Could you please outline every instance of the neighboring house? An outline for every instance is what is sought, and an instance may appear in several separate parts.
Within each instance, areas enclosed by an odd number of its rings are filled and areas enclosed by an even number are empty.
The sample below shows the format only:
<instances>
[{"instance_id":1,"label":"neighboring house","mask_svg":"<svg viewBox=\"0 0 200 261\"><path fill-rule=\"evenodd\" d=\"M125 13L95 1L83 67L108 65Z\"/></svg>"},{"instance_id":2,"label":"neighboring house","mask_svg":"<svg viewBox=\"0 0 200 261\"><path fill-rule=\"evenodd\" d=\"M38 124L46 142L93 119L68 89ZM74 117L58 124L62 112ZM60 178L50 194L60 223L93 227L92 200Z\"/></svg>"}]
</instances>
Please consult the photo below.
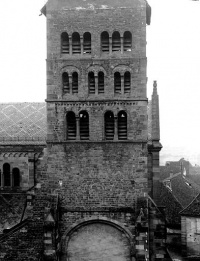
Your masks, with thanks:
<instances>
[{"instance_id":1,"label":"neighboring house","mask_svg":"<svg viewBox=\"0 0 200 261\"><path fill-rule=\"evenodd\" d=\"M193 257L199 258L195 260L200 260L200 194L198 194L189 205L180 212L181 218L181 235L182 239L183 251L184 255L191 258L191 257L195 258Z\"/></svg>"}]
</instances>

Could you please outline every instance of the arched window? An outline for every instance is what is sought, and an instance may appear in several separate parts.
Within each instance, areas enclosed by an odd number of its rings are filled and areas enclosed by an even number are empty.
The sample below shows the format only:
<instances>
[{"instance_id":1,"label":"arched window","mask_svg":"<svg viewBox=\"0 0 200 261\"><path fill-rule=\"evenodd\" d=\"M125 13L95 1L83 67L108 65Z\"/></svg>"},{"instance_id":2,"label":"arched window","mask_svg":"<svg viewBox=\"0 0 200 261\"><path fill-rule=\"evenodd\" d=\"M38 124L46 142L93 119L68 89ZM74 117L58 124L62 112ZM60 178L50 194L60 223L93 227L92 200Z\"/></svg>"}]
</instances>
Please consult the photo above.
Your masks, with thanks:
<instances>
[{"instance_id":1,"label":"arched window","mask_svg":"<svg viewBox=\"0 0 200 261\"><path fill-rule=\"evenodd\" d=\"M130 72L126 71L128 72L125 72L124 77L124 93L130 93L131 81Z\"/></svg>"},{"instance_id":2,"label":"arched window","mask_svg":"<svg viewBox=\"0 0 200 261\"><path fill-rule=\"evenodd\" d=\"M67 33L65 32L64 31L61 35L61 52L64 53L69 54L69 37Z\"/></svg>"},{"instance_id":3,"label":"arched window","mask_svg":"<svg viewBox=\"0 0 200 261\"><path fill-rule=\"evenodd\" d=\"M107 111L104 116L104 120L105 132L105 139L108 140L113 140L114 138L114 117L113 112L109 111Z\"/></svg>"},{"instance_id":4,"label":"arched window","mask_svg":"<svg viewBox=\"0 0 200 261\"><path fill-rule=\"evenodd\" d=\"M124 31L123 44L124 51L131 51L132 47L132 34L128 31L126 31L125 33Z\"/></svg>"},{"instance_id":5,"label":"arched window","mask_svg":"<svg viewBox=\"0 0 200 261\"><path fill-rule=\"evenodd\" d=\"M67 72L65 72L62 74L62 78L63 90L64 93L69 93L70 92L69 83L69 76Z\"/></svg>"},{"instance_id":6,"label":"arched window","mask_svg":"<svg viewBox=\"0 0 200 261\"><path fill-rule=\"evenodd\" d=\"M112 52L121 51L121 43L120 36L119 32L115 31L112 36Z\"/></svg>"},{"instance_id":7,"label":"arched window","mask_svg":"<svg viewBox=\"0 0 200 261\"><path fill-rule=\"evenodd\" d=\"M71 111L72 112L68 112L67 115L67 140L75 140L76 138L76 120L75 113Z\"/></svg>"},{"instance_id":8,"label":"arched window","mask_svg":"<svg viewBox=\"0 0 200 261\"><path fill-rule=\"evenodd\" d=\"M121 93L121 76L119 72L115 72L114 75L114 92L117 93Z\"/></svg>"},{"instance_id":9,"label":"arched window","mask_svg":"<svg viewBox=\"0 0 200 261\"><path fill-rule=\"evenodd\" d=\"M6 163L3 165L3 172L4 186L11 186L11 182L10 171L10 164Z\"/></svg>"},{"instance_id":10,"label":"arched window","mask_svg":"<svg viewBox=\"0 0 200 261\"><path fill-rule=\"evenodd\" d=\"M13 182L13 186L15 187L19 187L20 185L20 170L17 168L13 168L12 174Z\"/></svg>"},{"instance_id":11,"label":"arched window","mask_svg":"<svg viewBox=\"0 0 200 261\"><path fill-rule=\"evenodd\" d=\"M80 37L79 33L75 32L72 34L72 53L75 54L80 54L81 52L81 48Z\"/></svg>"},{"instance_id":12,"label":"arched window","mask_svg":"<svg viewBox=\"0 0 200 261\"><path fill-rule=\"evenodd\" d=\"M84 33L83 38L83 53L91 54L91 34L89 32L85 32L87 33Z\"/></svg>"},{"instance_id":13,"label":"arched window","mask_svg":"<svg viewBox=\"0 0 200 261\"><path fill-rule=\"evenodd\" d=\"M95 81L94 72L89 72L88 75L88 84L89 94L95 94Z\"/></svg>"},{"instance_id":14,"label":"arched window","mask_svg":"<svg viewBox=\"0 0 200 261\"><path fill-rule=\"evenodd\" d=\"M98 92L99 94L104 93L104 74L101 70L98 74Z\"/></svg>"},{"instance_id":15,"label":"arched window","mask_svg":"<svg viewBox=\"0 0 200 261\"><path fill-rule=\"evenodd\" d=\"M127 138L127 116L126 112L122 111L121 110L118 114L118 140L126 140Z\"/></svg>"},{"instance_id":16,"label":"arched window","mask_svg":"<svg viewBox=\"0 0 200 261\"><path fill-rule=\"evenodd\" d=\"M85 111L81 111L79 115L80 119L80 139L83 140L89 140L89 116L87 112Z\"/></svg>"},{"instance_id":17,"label":"arched window","mask_svg":"<svg viewBox=\"0 0 200 261\"><path fill-rule=\"evenodd\" d=\"M105 31L101 33L101 51L104 52L109 52L109 36L108 32Z\"/></svg>"},{"instance_id":18,"label":"arched window","mask_svg":"<svg viewBox=\"0 0 200 261\"><path fill-rule=\"evenodd\" d=\"M72 75L72 92L73 94L78 93L78 73L77 72L73 72Z\"/></svg>"}]
</instances>

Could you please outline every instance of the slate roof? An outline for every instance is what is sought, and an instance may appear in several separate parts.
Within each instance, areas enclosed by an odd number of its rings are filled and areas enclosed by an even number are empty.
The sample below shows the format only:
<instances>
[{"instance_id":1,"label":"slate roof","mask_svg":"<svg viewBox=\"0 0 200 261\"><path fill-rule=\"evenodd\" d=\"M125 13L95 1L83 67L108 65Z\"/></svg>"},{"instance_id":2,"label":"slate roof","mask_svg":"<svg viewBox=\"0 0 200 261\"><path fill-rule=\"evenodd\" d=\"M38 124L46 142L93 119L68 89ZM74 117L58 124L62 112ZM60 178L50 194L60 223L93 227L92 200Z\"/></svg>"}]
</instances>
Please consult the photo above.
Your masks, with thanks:
<instances>
[{"instance_id":1,"label":"slate roof","mask_svg":"<svg viewBox=\"0 0 200 261\"><path fill-rule=\"evenodd\" d=\"M26 200L26 195L24 194L13 194L1 195L0 193L0 234L2 234L4 229L10 228L14 226L18 223L19 223L22 217L23 212Z\"/></svg>"},{"instance_id":2,"label":"slate roof","mask_svg":"<svg viewBox=\"0 0 200 261\"><path fill-rule=\"evenodd\" d=\"M0 145L13 144L44 144L46 139L47 128L46 111L46 103L31 103L25 102L23 103L8 103L0 104Z\"/></svg>"},{"instance_id":3,"label":"slate roof","mask_svg":"<svg viewBox=\"0 0 200 261\"><path fill-rule=\"evenodd\" d=\"M186 176L184 176L180 173L178 173L162 181L166 185L173 195L181 205L184 208L189 205L194 198L200 193L200 186L198 185ZM170 186L168 185L167 184L170 184Z\"/></svg>"},{"instance_id":4,"label":"slate roof","mask_svg":"<svg viewBox=\"0 0 200 261\"><path fill-rule=\"evenodd\" d=\"M196 217L196 216L200 216L200 194L198 194L195 198L185 209L180 212L181 215Z\"/></svg>"}]
</instances>

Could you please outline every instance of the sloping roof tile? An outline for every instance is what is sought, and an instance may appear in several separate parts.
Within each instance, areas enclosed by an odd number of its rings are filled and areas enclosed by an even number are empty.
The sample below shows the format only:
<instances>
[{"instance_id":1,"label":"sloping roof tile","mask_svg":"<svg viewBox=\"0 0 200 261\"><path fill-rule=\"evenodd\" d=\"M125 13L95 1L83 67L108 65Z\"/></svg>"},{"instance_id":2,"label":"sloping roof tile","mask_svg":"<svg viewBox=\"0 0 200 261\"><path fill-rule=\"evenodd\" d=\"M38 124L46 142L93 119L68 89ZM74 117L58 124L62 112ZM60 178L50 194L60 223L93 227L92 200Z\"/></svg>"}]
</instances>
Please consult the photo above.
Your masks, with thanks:
<instances>
[{"instance_id":1,"label":"sloping roof tile","mask_svg":"<svg viewBox=\"0 0 200 261\"><path fill-rule=\"evenodd\" d=\"M47 127L46 116L46 103L29 103L25 102L23 103L10 103L0 104L0 144L17 144L15 143L25 144L29 143L33 144L39 141L44 143L46 138Z\"/></svg>"},{"instance_id":2,"label":"sloping roof tile","mask_svg":"<svg viewBox=\"0 0 200 261\"><path fill-rule=\"evenodd\" d=\"M200 216L200 194L198 194L195 198L185 209L180 212L181 215L192 216Z\"/></svg>"}]
</instances>

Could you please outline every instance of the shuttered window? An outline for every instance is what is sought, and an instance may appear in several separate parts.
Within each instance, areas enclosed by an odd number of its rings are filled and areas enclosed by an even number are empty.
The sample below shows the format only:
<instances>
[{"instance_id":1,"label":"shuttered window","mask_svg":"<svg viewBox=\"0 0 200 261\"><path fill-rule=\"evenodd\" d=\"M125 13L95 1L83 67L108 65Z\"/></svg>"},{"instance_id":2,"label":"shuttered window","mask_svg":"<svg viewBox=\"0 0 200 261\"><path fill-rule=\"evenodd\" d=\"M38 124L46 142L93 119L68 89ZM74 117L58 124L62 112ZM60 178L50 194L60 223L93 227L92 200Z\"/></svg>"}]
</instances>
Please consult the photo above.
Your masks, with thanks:
<instances>
[{"instance_id":1,"label":"shuttered window","mask_svg":"<svg viewBox=\"0 0 200 261\"><path fill-rule=\"evenodd\" d=\"M118 139L121 140L126 140L127 138L127 116L126 112L122 111L121 110L118 114Z\"/></svg>"},{"instance_id":2,"label":"shuttered window","mask_svg":"<svg viewBox=\"0 0 200 261\"><path fill-rule=\"evenodd\" d=\"M69 85L69 76L67 72L65 72L62 74L62 78L63 92L65 93L69 93L70 92Z\"/></svg>"},{"instance_id":3,"label":"shuttered window","mask_svg":"<svg viewBox=\"0 0 200 261\"><path fill-rule=\"evenodd\" d=\"M76 138L76 120L75 113L73 112L68 112L67 115L67 140L75 140Z\"/></svg>"},{"instance_id":4,"label":"shuttered window","mask_svg":"<svg viewBox=\"0 0 200 261\"><path fill-rule=\"evenodd\" d=\"M124 51L131 51L132 47L132 34L128 31L127 30L124 34L123 41L123 45Z\"/></svg>"},{"instance_id":5,"label":"shuttered window","mask_svg":"<svg viewBox=\"0 0 200 261\"><path fill-rule=\"evenodd\" d=\"M80 37L79 33L75 32L72 34L72 53L75 54L80 54L81 52L81 48Z\"/></svg>"},{"instance_id":6,"label":"shuttered window","mask_svg":"<svg viewBox=\"0 0 200 261\"><path fill-rule=\"evenodd\" d=\"M88 82L89 94L95 94L95 81L94 72L89 72L88 75Z\"/></svg>"},{"instance_id":7,"label":"shuttered window","mask_svg":"<svg viewBox=\"0 0 200 261\"><path fill-rule=\"evenodd\" d=\"M124 77L124 93L130 93L131 81L130 72L125 72Z\"/></svg>"},{"instance_id":8,"label":"shuttered window","mask_svg":"<svg viewBox=\"0 0 200 261\"><path fill-rule=\"evenodd\" d=\"M121 51L121 43L120 36L119 32L115 31L112 36L112 52Z\"/></svg>"},{"instance_id":9,"label":"shuttered window","mask_svg":"<svg viewBox=\"0 0 200 261\"><path fill-rule=\"evenodd\" d=\"M104 116L105 133L105 139L108 140L113 140L114 138L114 117L113 112L109 111L107 111Z\"/></svg>"},{"instance_id":10,"label":"shuttered window","mask_svg":"<svg viewBox=\"0 0 200 261\"><path fill-rule=\"evenodd\" d=\"M109 50L109 36L108 32L105 31L101 33L101 51L103 52L107 52L108 54Z\"/></svg>"},{"instance_id":11,"label":"shuttered window","mask_svg":"<svg viewBox=\"0 0 200 261\"><path fill-rule=\"evenodd\" d=\"M87 112L85 111L81 111L79 115L80 119L80 139L83 140L89 140L89 116Z\"/></svg>"},{"instance_id":12,"label":"shuttered window","mask_svg":"<svg viewBox=\"0 0 200 261\"><path fill-rule=\"evenodd\" d=\"M85 32L87 33L84 33L83 38L83 53L86 54L91 54L91 34L89 32Z\"/></svg>"},{"instance_id":13,"label":"shuttered window","mask_svg":"<svg viewBox=\"0 0 200 261\"><path fill-rule=\"evenodd\" d=\"M72 75L72 94L74 94L78 93L78 73L77 72L73 72Z\"/></svg>"},{"instance_id":14,"label":"shuttered window","mask_svg":"<svg viewBox=\"0 0 200 261\"><path fill-rule=\"evenodd\" d=\"M69 54L69 37L67 33L65 32L64 31L61 35L61 52L67 54Z\"/></svg>"},{"instance_id":15,"label":"shuttered window","mask_svg":"<svg viewBox=\"0 0 200 261\"><path fill-rule=\"evenodd\" d=\"M100 94L104 93L104 73L100 71L98 74L98 93Z\"/></svg>"},{"instance_id":16,"label":"shuttered window","mask_svg":"<svg viewBox=\"0 0 200 261\"><path fill-rule=\"evenodd\" d=\"M115 72L114 75L114 91L117 95L118 92L120 95L121 91L121 76L119 72Z\"/></svg>"}]
</instances>

